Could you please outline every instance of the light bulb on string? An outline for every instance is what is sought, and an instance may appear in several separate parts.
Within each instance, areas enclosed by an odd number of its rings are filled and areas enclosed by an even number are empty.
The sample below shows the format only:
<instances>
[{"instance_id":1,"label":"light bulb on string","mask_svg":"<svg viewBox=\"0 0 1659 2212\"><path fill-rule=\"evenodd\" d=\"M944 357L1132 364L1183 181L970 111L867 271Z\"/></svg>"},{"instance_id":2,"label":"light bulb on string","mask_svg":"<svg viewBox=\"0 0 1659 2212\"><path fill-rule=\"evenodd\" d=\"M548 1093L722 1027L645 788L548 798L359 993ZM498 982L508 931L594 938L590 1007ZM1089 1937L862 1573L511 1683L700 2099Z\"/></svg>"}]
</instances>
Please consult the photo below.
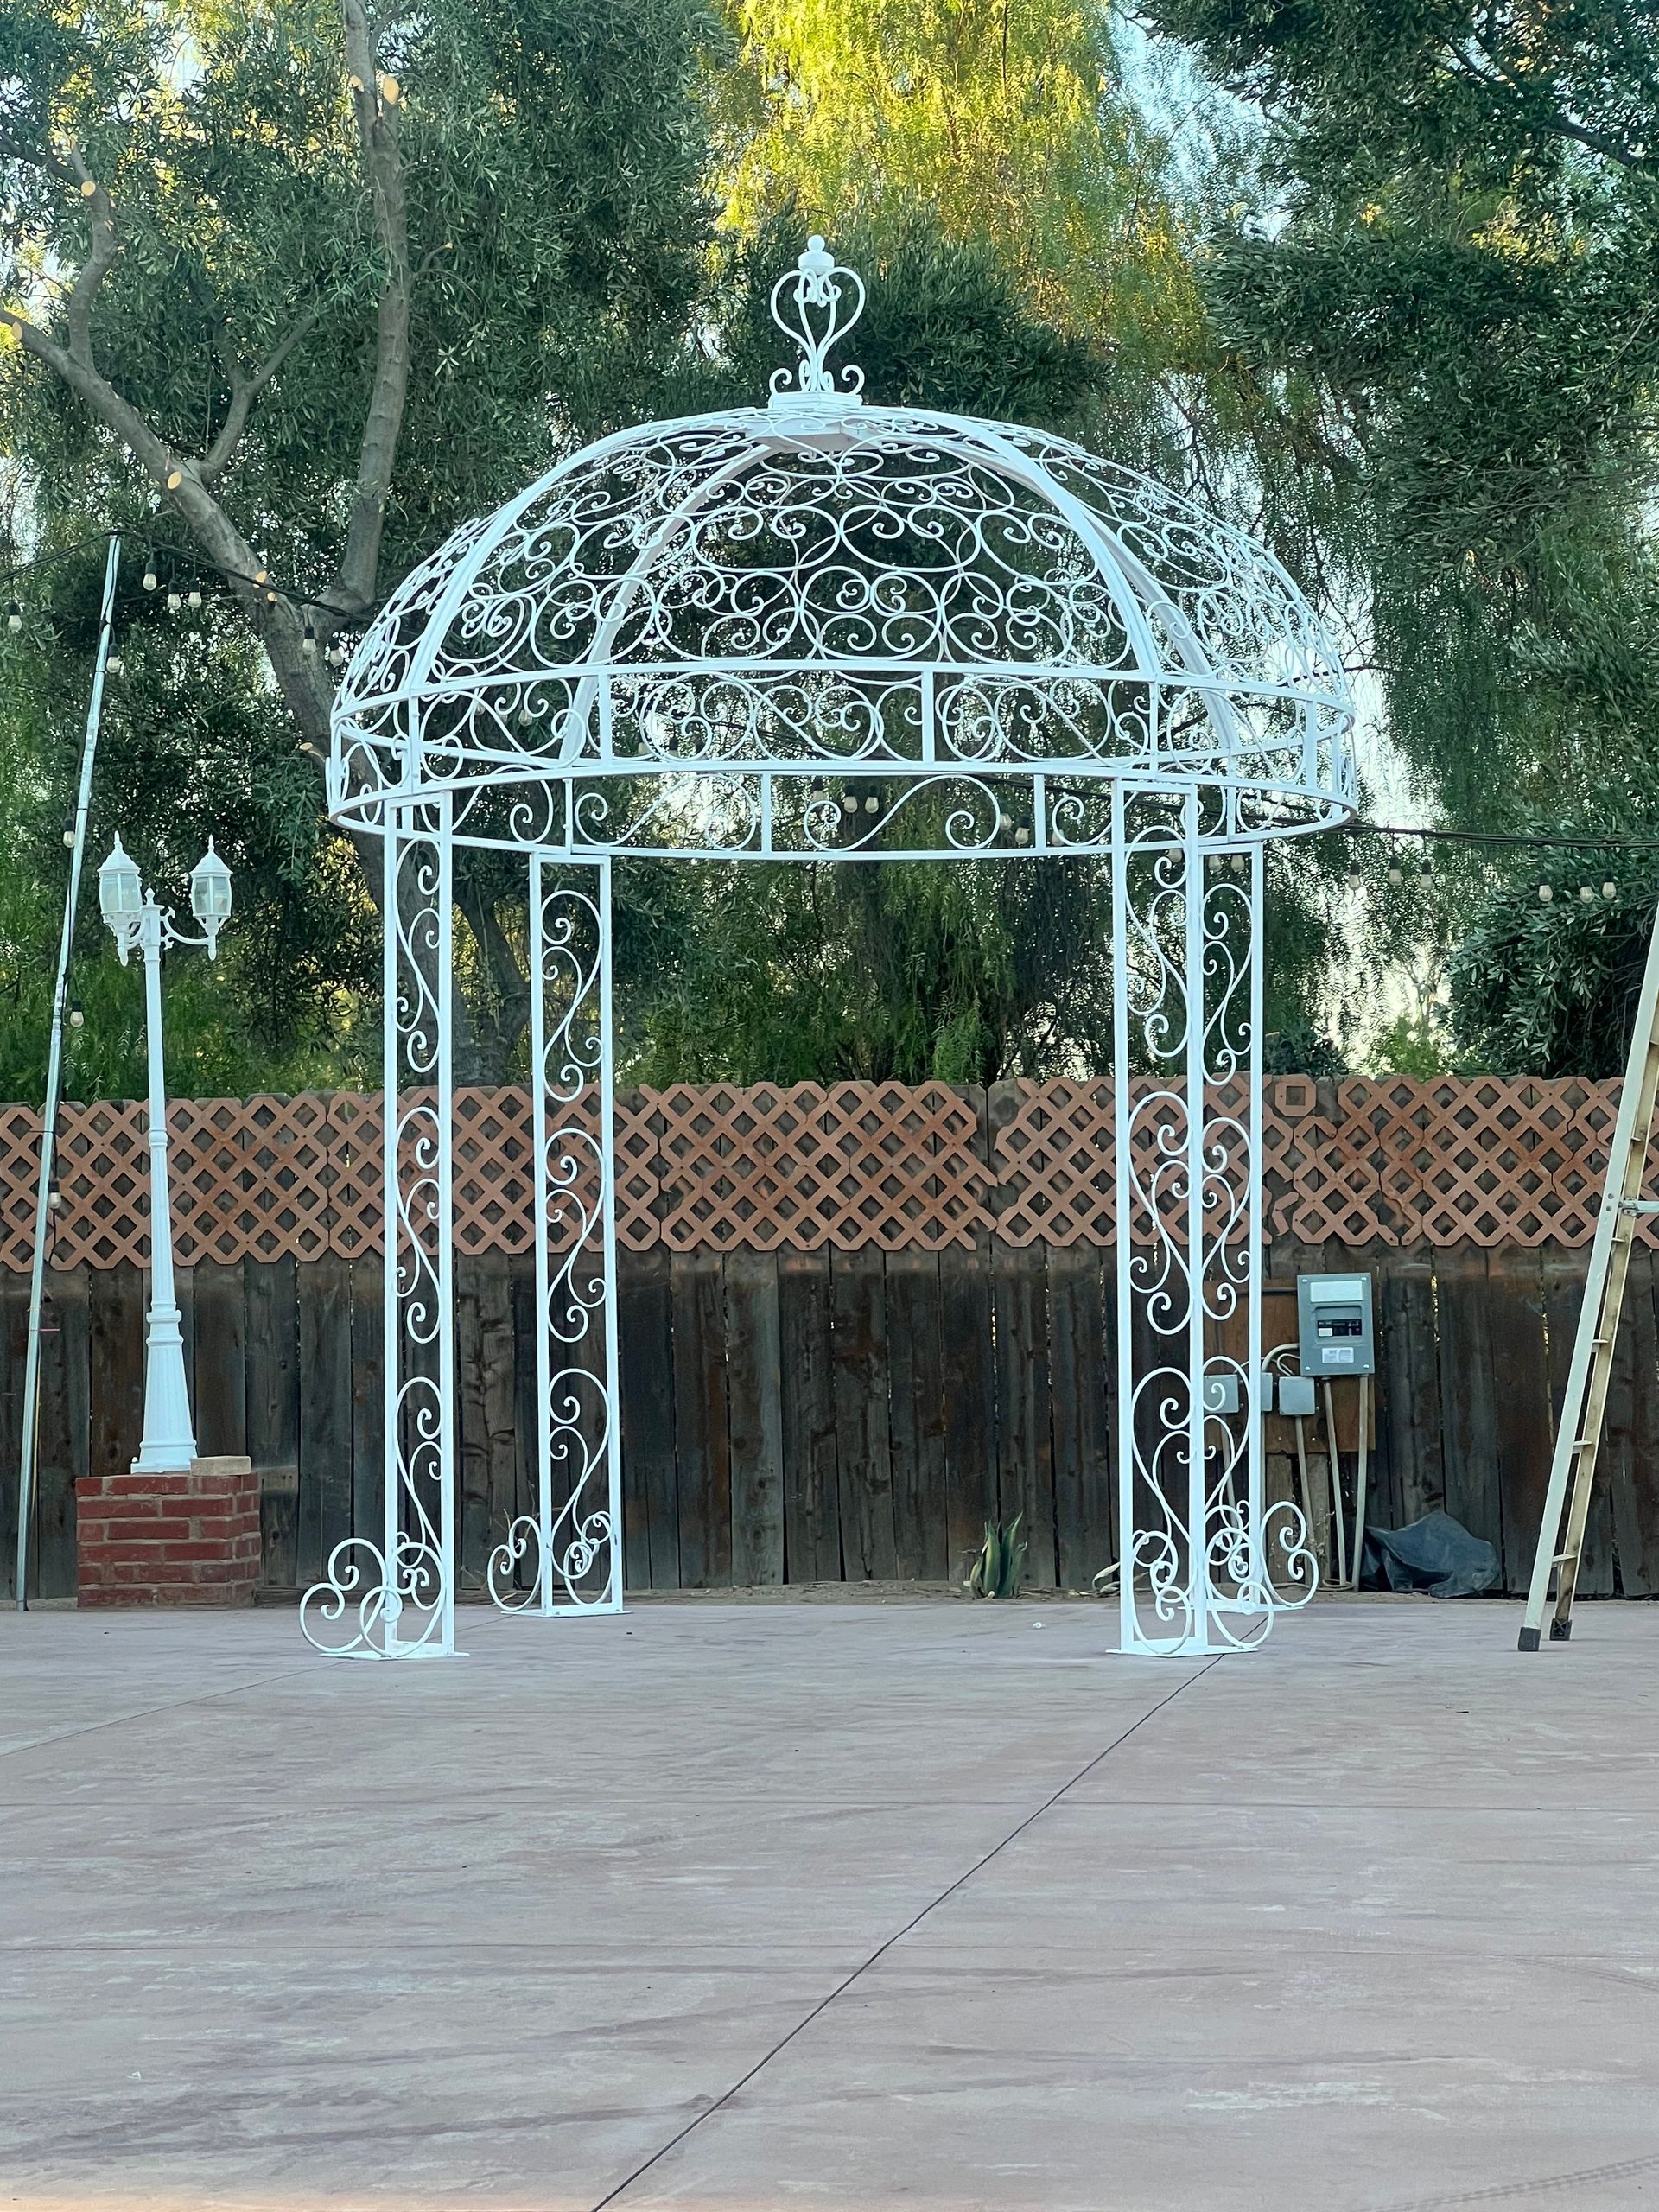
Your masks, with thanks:
<instances>
[{"instance_id":1,"label":"light bulb on string","mask_svg":"<svg viewBox=\"0 0 1659 2212\"><path fill-rule=\"evenodd\" d=\"M1580 887L1579 897L1581 903L1587 906L1594 903L1596 893L1592 886L1587 883Z\"/></svg>"},{"instance_id":2,"label":"light bulb on string","mask_svg":"<svg viewBox=\"0 0 1659 2212\"><path fill-rule=\"evenodd\" d=\"M1547 882L1541 882L1538 887L1538 895L1541 902L1546 904L1552 903L1554 896L1553 886Z\"/></svg>"},{"instance_id":3,"label":"light bulb on string","mask_svg":"<svg viewBox=\"0 0 1659 2212\"><path fill-rule=\"evenodd\" d=\"M12 635L19 634L22 628L22 617L20 604L15 599L9 603L7 619L7 629Z\"/></svg>"},{"instance_id":4,"label":"light bulb on string","mask_svg":"<svg viewBox=\"0 0 1659 2212\"><path fill-rule=\"evenodd\" d=\"M61 833L62 842L66 849L73 849L76 842L77 830L75 817L70 816L65 819Z\"/></svg>"},{"instance_id":5,"label":"light bulb on string","mask_svg":"<svg viewBox=\"0 0 1659 2212\"><path fill-rule=\"evenodd\" d=\"M858 801L855 794L849 791L844 791L842 795L841 803L843 812L850 817L858 811Z\"/></svg>"},{"instance_id":6,"label":"light bulb on string","mask_svg":"<svg viewBox=\"0 0 1659 2212\"><path fill-rule=\"evenodd\" d=\"M143 588L148 593L153 593L157 589L159 582L158 575L153 563L147 563L142 580Z\"/></svg>"},{"instance_id":7,"label":"light bulb on string","mask_svg":"<svg viewBox=\"0 0 1659 2212\"><path fill-rule=\"evenodd\" d=\"M874 790L867 794L864 803L865 812L873 816L880 810L880 800L878 793Z\"/></svg>"},{"instance_id":8,"label":"light bulb on string","mask_svg":"<svg viewBox=\"0 0 1659 2212\"><path fill-rule=\"evenodd\" d=\"M1397 861L1391 860L1387 869L1387 880L1391 886L1400 886L1403 880L1403 873Z\"/></svg>"},{"instance_id":9,"label":"light bulb on string","mask_svg":"<svg viewBox=\"0 0 1659 2212\"><path fill-rule=\"evenodd\" d=\"M200 609L203 603L203 595L199 588L193 587L188 594L187 605L193 610Z\"/></svg>"},{"instance_id":10,"label":"light bulb on string","mask_svg":"<svg viewBox=\"0 0 1659 2212\"><path fill-rule=\"evenodd\" d=\"M1028 824L1021 823L1015 828L1014 835L1015 844L1022 848L1030 846L1032 839L1032 832Z\"/></svg>"},{"instance_id":11,"label":"light bulb on string","mask_svg":"<svg viewBox=\"0 0 1659 2212\"><path fill-rule=\"evenodd\" d=\"M315 656L316 650L316 636L311 625L308 620L305 625L302 642L302 650L307 656Z\"/></svg>"},{"instance_id":12,"label":"light bulb on string","mask_svg":"<svg viewBox=\"0 0 1659 2212\"><path fill-rule=\"evenodd\" d=\"M108 674L118 677L124 673L124 659L119 653L112 652L106 656L105 669Z\"/></svg>"},{"instance_id":13,"label":"light bulb on string","mask_svg":"<svg viewBox=\"0 0 1659 2212\"><path fill-rule=\"evenodd\" d=\"M1429 855L1425 851L1420 865L1420 874L1421 880L1426 885L1433 880L1433 868Z\"/></svg>"},{"instance_id":14,"label":"light bulb on string","mask_svg":"<svg viewBox=\"0 0 1659 2212\"><path fill-rule=\"evenodd\" d=\"M1601 894L1604 900L1613 901L1618 896L1618 886L1613 880L1604 880L1601 886Z\"/></svg>"},{"instance_id":15,"label":"light bulb on string","mask_svg":"<svg viewBox=\"0 0 1659 2212\"><path fill-rule=\"evenodd\" d=\"M76 1000L71 1002L68 1013L69 1026L75 1030L79 1030L85 1026L85 1014L83 1006Z\"/></svg>"}]
</instances>

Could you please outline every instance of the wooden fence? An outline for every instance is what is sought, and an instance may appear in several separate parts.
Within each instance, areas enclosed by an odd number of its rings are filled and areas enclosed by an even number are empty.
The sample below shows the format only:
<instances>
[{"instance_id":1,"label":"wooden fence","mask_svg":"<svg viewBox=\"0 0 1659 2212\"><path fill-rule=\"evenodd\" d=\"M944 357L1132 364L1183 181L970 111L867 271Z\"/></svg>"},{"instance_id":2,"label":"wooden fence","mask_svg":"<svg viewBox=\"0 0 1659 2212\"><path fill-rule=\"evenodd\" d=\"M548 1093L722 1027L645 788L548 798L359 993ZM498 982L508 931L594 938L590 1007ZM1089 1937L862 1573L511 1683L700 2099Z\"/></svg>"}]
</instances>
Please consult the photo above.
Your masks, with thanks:
<instances>
[{"instance_id":1,"label":"wooden fence","mask_svg":"<svg viewBox=\"0 0 1659 2212\"><path fill-rule=\"evenodd\" d=\"M1025 1514L1035 1586L1078 1588L1115 1554L1115 1321L1109 1118L1097 1084L902 1092L886 1087L635 1094L620 1296L626 1576L635 1589L957 1575L989 1517ZM1269 1342L1290 1334L1298 1269L1363 1266L1376 1273L1380 1333L1375 1517L1394 1525L1439 1504L1499 1546L1509 1589L1525 1582L1617 1085L1318 1085L1283 1078L1269 1103ZM179 1122L207 1132L180 1174L199 1211L180 1281L201 1448L251 1452L262 1474L265 1586L281 1594L315 1577L333 1542L378 1520L381 1280L373 1138L363 1100L190 1102ZM49 1597L73 1589L73 1477L126 1464L139 1438L146 1225L134 1109L101 1107L103 1166L80 1154L73 1239L60 1228L50 1277L35 1589ZM459 1268L461 1582L478 1588L491 1544L531 1497L531 1281L518 1094L474 1094L465 1170L476 1180ZM1659 1595L1659 1360L1653 1254L1637 1254L1583 1587ZM27 1292L15 1224L33 1166L26 1115L11 1109L0 1295L0 1559L9 1577ZM1288 1428L1269 1423L1270 1484L1288 1486Z\"/></svg>"}]
</instances>

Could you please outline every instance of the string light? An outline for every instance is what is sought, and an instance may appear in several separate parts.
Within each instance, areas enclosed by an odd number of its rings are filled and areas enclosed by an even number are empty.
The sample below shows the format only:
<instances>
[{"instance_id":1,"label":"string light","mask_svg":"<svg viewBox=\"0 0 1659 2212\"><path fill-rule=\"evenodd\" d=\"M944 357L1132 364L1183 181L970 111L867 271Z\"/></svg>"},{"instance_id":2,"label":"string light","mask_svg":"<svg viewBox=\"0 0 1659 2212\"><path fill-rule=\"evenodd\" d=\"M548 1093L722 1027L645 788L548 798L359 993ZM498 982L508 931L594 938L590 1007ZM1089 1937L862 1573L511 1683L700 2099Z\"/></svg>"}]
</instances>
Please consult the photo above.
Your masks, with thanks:
<instances>
[{"instance_id":1,"label":"string light","mask_svg":"<svg viewBox=\"0 0 1659 2212\"><path fill-rule=\"evenodd\" d=\"M142 581L143 589L148 593L154 593L158 587L159 579L154 563L147 563Z\"/></svg>"},{"instance_id":2,"label":"string light","mask_svg":"<svg viewBox=\"0 0 1659 2212\"><path fill-rule=\"evenodd\" d=\"M1580 887L1579 896L1580 902L1587 906L1594 903L1596 893L1592 886L1586 884Z\"/></svg>"},{"instance_id":3,"label":"string light","mask_svg":"<svg viewBox=\"0 0 1659 2212\"><path fill-rule=\"evenodd\" d=\"M1553 887L1548 881L1539 884L1538 893L1541 903L1548 904L1552 902L1554 896Z\"/></svg>"},{"instance_id":4,"label":"string light","mask_svg":"<svg viewBox=\"0 0 1659 2212\"><path fill-rule=\"evenodd\" d=\"M7 630L13 635L18 634L22 629L22 619L21 607L17 601L14 600L9 603L7 617Z\"/></svg>"},{"instance_id":5,"label":"string light","mask_svg":"<svg viewBox=\"0 0 1659 2212\"><path fill-rule=\"evenodd\" d=\"M1022 823L1016 827L1014 832L1014 842L1018 846L1024 847L1029 846L1032 839L1032 831L1028 825Z\"/></svg>"},{"instance_id":6,"label":"string light","mask_svg":"<svg viewBox=\"0 0 1659 2212\"><path fill-rule=\"evenodd\" d=\"M1618 894L1618 887L1615 882L1610 880L1603 882L1601 887L1601 893L1604 899L1611 901L1616 899Z\"/></svg>"},{"instance_id":7,"label":"string light","mask_svg":"<svg viewBox=\"0 0 1659 2212\"><path fill-rule=\"evenodd\" d=\"M858 809L858 801L855 794L850 791L842 791L841 804L843 812L849 816L855 815Z\"/></svg>"},{"instance_id":8,"label":"string light","mask_svg":"<svg viewBox=\"0 0 1659 2212\"><path fill-rule=\"evenodd\" d=\"M1397 861L1390 861L1387 870L1387 879L1391 886L1399 886L1403 880L1402 871Z\"/></svg>"},{"instance_id":9,"label":"string light","mask_svg":"<svg viewBox=\"0 0 1659 2212\"><path fill-rule=\"evenodd\" d=\"M182 603L181 596L175 588L169 588L166 596L166 606L168 613L173 613L179 612Z\"/></svg>"},{"instance_id":10,"label":"string light","mask_svg":"<svg viewBox=\"0 0 1659 2212\"><path fill-rule=\"evenodd\" d=\"M75 817L66 817L61 833L62 842L66 849L73 849L76 842L77 832Z\"/></svg>"},{"instance_id":11,"label":"string light","mask_svg":"<svg viewBox=\"0 0 1659 2212\"><path fill-rule=\"evenodd\" d=\"M302 643L302 650L307 656L315 656L316 650L316 639L315 632L308 620L305 624Z\"/></svg>"},{"instance_id":12,"label":"string light","mask_svg":"<svg viewBox=\"0 0 1659 2212\"><path fill-rule=\"evenodd\" d=\"M71 1002L68 1014L69 1027L79 1031L85 1024L85 1012L80 1001L75 1000Z\"/></svg>"},{"instance_id":13,"label":"string light","mask_svg":"<svg viewBox=\"0 0 1659 2212\"><path fill-rule=\"evenodd\" d=\"M203 603L203 597L200 589L193 587L188 595L187 604L193 610L199 610Z\"/></svg>"},{"instance_id":14,"label":"string light","mask_svg":"<svg viewBox=\"0 0 1659 2212\"><path fill-rule=\"evenodd\" d=\"M864 804L867 814L874 815L880 810L880 799L877 792L874 790L866 795Z\"/></svg>"},{"instance_id":15,"label":"string light","mask_svg":"<svg viewBox=\"0 0 1659 2212\"><path fill-rule=\"evenodd\" d=\"M124 663L121 654L112 652L106 657L105 664L106 673L118 677L124 673Z\"/></svg>"}]
</instances>

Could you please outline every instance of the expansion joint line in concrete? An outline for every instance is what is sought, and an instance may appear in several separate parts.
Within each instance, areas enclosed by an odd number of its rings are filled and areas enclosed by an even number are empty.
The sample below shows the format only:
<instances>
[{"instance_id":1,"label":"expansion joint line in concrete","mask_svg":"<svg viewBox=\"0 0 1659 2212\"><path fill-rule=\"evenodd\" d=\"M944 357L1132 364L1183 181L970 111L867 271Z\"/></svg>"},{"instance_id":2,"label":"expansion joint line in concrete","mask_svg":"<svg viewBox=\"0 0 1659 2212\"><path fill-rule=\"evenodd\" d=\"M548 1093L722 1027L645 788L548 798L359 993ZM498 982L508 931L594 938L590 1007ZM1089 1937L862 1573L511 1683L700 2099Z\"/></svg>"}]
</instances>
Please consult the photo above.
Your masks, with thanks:
<instances>
[{"instance_id":1,"label":"expansion joint line in concrete","mask_svg":"<svg viewBox=\"0 0 1659 2212\"><path fill-rule=\"evenodd\" d=\"M658 2164L728 2105L787 2048L930 1916L957 1893L1084 1780L1129 1738L1228 1655L1219 1654L1168 1693L1099 1751L990 1848L884 1941L809 2011L717 2099L696 2115L593 2206L592 2212L606 2212Z\"/></svg>"}]
</instances>

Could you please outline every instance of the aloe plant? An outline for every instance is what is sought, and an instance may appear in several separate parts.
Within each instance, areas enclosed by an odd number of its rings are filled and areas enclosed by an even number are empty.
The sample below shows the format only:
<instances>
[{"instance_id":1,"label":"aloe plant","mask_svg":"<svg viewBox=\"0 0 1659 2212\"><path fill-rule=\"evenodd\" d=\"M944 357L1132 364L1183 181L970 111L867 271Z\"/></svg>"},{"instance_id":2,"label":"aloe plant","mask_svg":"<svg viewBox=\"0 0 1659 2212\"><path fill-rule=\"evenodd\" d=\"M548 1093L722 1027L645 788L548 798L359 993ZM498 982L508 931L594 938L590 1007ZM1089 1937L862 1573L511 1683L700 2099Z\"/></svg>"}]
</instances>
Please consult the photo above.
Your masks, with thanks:
<instances>
[{"instance_id":1,"label":"aloe plant","mask_svg":"<svg viewBox=\"0 0 1659 2212\"><path fill-rule=\"evenodd\" d=\"M969 1575L966 1586L975 1597L1003 1599L1017 1597L1024 1577L1028 1546L1019 1532L1023 1515L1018 1515L1007 1525L993 1522L987 1523L984 1542Z\"/></svg>"}]
</instances>

